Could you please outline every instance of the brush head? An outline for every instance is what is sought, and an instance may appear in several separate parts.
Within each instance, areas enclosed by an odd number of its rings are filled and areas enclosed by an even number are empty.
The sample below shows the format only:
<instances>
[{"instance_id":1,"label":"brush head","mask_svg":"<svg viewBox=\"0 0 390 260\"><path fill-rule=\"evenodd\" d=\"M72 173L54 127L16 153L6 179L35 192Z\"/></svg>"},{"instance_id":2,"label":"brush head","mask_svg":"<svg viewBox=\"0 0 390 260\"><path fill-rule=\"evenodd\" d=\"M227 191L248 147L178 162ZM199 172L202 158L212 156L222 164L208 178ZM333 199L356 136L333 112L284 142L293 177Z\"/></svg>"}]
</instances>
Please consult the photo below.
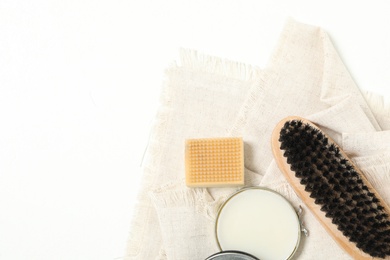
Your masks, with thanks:
<instances>
[{"instance_id":1,"label":"brush head","mask_svg":"<svg viewBox=\"0 0 390 260\"><path fill-rule=\"evenodd\" d=\"M285 158L277 160L279 166L299 195L303 196L308 203L308 207L314 210L315 215L324 226L331 226L326 228L339 243L341 235L348 239L341 240L342 246L355 247L372 257L383 258L390 256L390 224L389 209L365 177L339 147L315 125L308 121L300 118L289 118L280 123L273 135L273 149L275 156L281 156ZM324 217L329 219L320 221ZM352 242L352 246L347 244Z\"/></svg>"}]
</instances>

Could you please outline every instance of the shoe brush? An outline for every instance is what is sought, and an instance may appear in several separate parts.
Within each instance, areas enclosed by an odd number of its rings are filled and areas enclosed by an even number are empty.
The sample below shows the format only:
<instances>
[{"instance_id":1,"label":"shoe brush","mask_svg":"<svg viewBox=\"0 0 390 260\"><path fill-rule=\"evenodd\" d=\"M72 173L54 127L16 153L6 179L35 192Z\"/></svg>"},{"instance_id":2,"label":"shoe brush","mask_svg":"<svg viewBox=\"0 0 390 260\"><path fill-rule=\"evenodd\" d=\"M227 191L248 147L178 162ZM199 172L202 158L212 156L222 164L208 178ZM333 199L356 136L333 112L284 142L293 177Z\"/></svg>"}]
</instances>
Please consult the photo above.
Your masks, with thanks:
<instances>
[{"instance_id":1,"label":"shoe brush","mask_svg":"<svg viewBox=\"0 0 390 260\"><path fill-rule=\"evenodd\" d=\"M280 122L276 127L272 135L272 148L275 159L281 171L297 194L327 231L340 246L355 259L390 259L390 209L362 173L335 142L310 121L297 117L288 117Z\"/></svg>"}]
</instances>

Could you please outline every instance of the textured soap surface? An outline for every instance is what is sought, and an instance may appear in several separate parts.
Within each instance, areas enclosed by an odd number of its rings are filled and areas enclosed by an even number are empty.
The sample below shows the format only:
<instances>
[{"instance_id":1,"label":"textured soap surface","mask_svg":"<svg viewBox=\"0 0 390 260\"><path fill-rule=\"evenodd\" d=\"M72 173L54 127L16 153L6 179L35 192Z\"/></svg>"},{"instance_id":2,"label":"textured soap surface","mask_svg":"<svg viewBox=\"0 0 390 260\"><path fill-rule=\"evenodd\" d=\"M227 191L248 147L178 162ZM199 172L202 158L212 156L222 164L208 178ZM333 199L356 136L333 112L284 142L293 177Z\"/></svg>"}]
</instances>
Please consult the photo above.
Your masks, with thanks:
<instances>
[{"instance_id":1,"label":"textured soap surface","mask_svg":"<svg viewBox=\"0 0 390 260\"><path fill-rule=\"evenodd\" d=\"M187 186L192 187L197 187L240 186L244 185L244 159L243 142L242 138L208 138L206 139L190 139L186 140L185 149L186 179Z\"/></svg>"}]
</instances>

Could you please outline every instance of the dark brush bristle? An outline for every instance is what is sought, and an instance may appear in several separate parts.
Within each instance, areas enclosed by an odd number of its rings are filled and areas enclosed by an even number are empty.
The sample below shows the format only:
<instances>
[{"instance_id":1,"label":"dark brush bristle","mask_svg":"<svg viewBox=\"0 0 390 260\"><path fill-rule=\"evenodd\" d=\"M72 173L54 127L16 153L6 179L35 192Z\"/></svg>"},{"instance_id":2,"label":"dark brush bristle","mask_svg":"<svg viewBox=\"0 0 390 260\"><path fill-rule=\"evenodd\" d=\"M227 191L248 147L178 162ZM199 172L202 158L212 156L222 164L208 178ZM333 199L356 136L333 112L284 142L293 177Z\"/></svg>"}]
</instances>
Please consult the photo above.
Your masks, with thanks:
<instances>
[{"instance_id":1,"label":"dark brush bristle","mask_svg":"<svg viewBox=\"0 0 390 260\"><path fill-rule=\"evenodd\" d=\"M284 154L291 169L313 199L316 204L320 205L326 216L332 219L332 221L343 234L360 249L371 256L383 258L390 255L390 219L380 201L364 182L349 160L342 155L338 146L330 142L326 136L319 130L299 120L286 121L280 133L280 149L284 150Z\"/></svg>"}]
</instances>

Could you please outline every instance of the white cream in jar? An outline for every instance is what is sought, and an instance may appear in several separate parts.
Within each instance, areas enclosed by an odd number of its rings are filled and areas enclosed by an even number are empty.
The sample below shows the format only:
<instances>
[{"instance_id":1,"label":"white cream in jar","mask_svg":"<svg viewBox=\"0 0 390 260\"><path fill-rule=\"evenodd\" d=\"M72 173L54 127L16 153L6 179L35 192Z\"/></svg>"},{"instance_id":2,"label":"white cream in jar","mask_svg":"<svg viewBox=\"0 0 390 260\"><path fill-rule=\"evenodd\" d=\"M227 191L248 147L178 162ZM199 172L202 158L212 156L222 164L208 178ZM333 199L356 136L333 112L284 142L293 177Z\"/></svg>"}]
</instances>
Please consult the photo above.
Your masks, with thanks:
<instances>
[{"instance_id":1,"label":"white cream in jar","mask_svg":"<svg viewBox=\"0 0 390 260\"><path fill-rule=\"evenodd\" d=\"M246 252L262 260L283 260L290 259L295 252L299 244L301 227L297 214L289 202L282 196L274 191L262 188L255 187L241 190L230 197L220 209L216 223L216 236L221 250L237 250Z\"/></svg>"}]
</instances>

